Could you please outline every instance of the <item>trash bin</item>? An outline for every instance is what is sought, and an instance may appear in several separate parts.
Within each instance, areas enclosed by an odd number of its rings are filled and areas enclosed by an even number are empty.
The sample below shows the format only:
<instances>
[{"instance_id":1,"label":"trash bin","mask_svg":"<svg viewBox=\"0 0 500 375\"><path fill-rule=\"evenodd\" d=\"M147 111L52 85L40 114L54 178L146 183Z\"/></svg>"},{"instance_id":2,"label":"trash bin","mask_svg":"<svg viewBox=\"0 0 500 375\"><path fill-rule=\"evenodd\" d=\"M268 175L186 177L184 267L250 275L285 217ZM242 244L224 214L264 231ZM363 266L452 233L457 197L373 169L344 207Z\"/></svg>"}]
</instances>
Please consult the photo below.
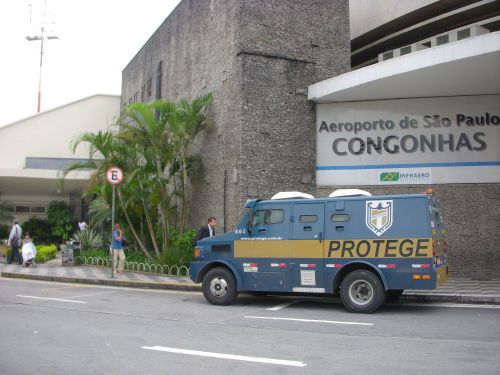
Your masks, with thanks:
<instances>
[{"instance_id":1,"label":"trash bin","mask_svg":"<svg viewBox=\"0 0 500 375\"><path fill-rule=\"evenodd\" d=\"M71 242L67 242L66 244L62 244L60 247L61 250L62 266L73 266L74 264L74 252L76 245Z\"/></svg>"}]
</instances>

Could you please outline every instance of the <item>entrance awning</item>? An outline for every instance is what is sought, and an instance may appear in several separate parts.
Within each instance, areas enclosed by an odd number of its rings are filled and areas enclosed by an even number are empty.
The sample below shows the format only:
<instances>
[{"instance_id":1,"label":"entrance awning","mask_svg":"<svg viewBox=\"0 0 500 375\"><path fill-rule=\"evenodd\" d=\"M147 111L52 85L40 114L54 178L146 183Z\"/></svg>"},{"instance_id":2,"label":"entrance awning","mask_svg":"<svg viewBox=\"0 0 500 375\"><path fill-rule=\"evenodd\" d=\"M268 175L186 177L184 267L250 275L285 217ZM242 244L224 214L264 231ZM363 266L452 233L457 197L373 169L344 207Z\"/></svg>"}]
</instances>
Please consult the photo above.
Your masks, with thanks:
<instances>
[{"instance_id":1,"label":"entrance awning","mask_svg":"<svg viewBox=\"0 0 500 375\"><path fill-rule=\"evenodd\" d=\"M308 99L317 103L325 103L426 97L500 94L500 32L496 32L426 49L372 65L311 85L308 89Z\"/></svg>"}]
</instances>

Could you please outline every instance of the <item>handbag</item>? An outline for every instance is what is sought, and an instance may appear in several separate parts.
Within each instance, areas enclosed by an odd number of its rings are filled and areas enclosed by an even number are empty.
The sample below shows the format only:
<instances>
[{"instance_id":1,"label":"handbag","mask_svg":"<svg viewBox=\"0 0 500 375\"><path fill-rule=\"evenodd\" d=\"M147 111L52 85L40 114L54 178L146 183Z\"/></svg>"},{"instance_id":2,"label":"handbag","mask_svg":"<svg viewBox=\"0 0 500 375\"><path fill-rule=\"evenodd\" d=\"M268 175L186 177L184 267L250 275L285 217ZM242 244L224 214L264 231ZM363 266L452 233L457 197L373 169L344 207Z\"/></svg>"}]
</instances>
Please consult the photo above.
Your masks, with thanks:
<instances>
[{"instance_id":1,"label":"handbag","mask_svg":"<svg viewBox=\"0 0 500 375\"><path fill-rule=\"evenodd\" d=\"M125 237L123 237L122 240L122 245L123 247L127 247L129 244Z\"/></svg>"},{"instance_id":2,"label":"handbag","mask_svg":"<svg viewBox=\"0 0 500 375\"><path fill-rule=\"evenodd\" d=\"M17 234L17 227L16 229L16 234L11 240L11 245L12 247L16 247L19 246L19 238Z\"/></svg>"}]
</instances>

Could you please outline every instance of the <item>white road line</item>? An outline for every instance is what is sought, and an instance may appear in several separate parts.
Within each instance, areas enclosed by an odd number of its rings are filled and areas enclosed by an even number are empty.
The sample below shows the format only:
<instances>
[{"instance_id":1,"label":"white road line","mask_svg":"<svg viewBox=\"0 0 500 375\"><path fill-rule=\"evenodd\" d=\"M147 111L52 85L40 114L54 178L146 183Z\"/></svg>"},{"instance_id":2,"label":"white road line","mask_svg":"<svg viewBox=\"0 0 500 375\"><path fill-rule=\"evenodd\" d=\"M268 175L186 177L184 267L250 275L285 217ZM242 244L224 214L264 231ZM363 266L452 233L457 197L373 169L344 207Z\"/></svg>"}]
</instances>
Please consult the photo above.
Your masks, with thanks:
<instances>
[{"instance_id":1,"label":"white road line","mask_svg":"<svg viewBox=\"0 0 500 375\"><path fill-rule=\"evenodd\" d=\"M320 320L305 319L293 318L282 318L274 317L252 316L244 316L245 318L256 319L278 320L291 321L303 322L322 323L334 324L355 325L372 326L375 324L373 323L351 322L340 321Z\"/></svg>"},{"instance_id":2,"label":"white road line","mask_svg":"<svg viewBox=\"0 0 500 375\"><path fill-rule=\"evenodd\" d=\"M219 353L199 351L176 348L158 346L148 347L143 345L142 349L152 350L159 351L175 353L180 354L200 356L205 357L209 357L242 361L263 363L279 365L299 367L304 367L308 365L300 361L293 361L276 359L259 357L255 357L238 355Z\"/></svg>"},{"instance_id":3,"label":"white road line","mask_svg":"<svg viewBox=\"0 0 500 375\"><path fill-rule=\"evenodd\" d=\"M271 311L278 311L291 305L297 303L301 301L289 301L273 307L271 308L266 309L266 310Z\"/></svg>"},{"instance_id":4,"label":"white road line","mask_svg":"<svg viewBox=\"0 0 500 375\"><path fill-rule=\"evenodd\" d=\"M65 302L78 303L84 304L87 302L83 301L71 300L66 299L50 298L40 297L34 296L20 295L16 295L16 297L27 298L37 299L44 300L49 300Z\"/></svg>"}]
</instances>

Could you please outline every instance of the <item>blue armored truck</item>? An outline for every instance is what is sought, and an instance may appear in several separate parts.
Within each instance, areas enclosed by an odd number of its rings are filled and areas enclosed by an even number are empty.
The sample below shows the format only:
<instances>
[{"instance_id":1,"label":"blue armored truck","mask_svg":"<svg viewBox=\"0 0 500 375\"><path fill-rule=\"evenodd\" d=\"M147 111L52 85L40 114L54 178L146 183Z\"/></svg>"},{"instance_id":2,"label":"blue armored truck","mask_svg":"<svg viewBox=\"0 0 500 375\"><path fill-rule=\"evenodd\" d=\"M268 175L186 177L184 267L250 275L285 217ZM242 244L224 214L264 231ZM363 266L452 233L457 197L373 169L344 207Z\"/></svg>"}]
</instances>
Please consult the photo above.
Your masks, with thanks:
<instances>
[{"instance_id":1,"label":"blue armored truck","mask_svg":"<svg viewBox=\"0 0 500 375\"><path fill-rule=\"evenodd\" d=\"M193 281L202 284L204 296L210 303L218 305L230 305L239 292L317 294L338 295L348 312L371 313L380 307L385 301L400 296L405 289L433 289L445 282L448 276L445 231L440 210L439 200L429 190L422 194L375 196L358 189L346 189L334 192L327 198L315 198L307 194L296 192L277 193L271 200L249 200L245 205L247 211L234 231L198 241L195 248L195 261L191 263L190 274Z\"/></svg>"}]
</instances>

